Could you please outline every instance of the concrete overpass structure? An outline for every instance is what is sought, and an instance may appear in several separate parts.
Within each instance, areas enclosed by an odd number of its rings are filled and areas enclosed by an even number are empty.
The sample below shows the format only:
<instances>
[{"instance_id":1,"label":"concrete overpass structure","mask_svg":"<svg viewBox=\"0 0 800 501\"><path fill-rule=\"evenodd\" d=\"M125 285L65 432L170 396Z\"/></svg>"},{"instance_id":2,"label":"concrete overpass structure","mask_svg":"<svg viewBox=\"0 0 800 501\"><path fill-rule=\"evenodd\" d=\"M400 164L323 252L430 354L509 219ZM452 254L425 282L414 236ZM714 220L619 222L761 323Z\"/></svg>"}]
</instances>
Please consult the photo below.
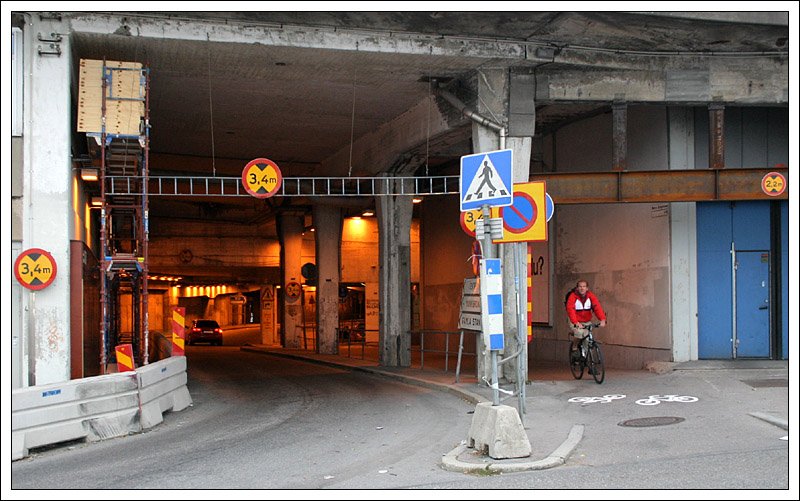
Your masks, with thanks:
<instances>
[{"instance_id":1,"label":"concrete overpass structure","mask_svg":"<svg viewBox=\"0 0 800 501\"><path fill-rule=\"evenodd\" d=\"M514 182L545 179L557 207L548 242L534 249L546 267L536 272L535 356L560 360L565 334L558 297L579 276L588 277L616 315L607 350L611 366L639 366L646 360L688 360L703 357L703 258L705 232L696 221L709 211L695 204L746 201L756 204L756 223L771 230L751 251L768 250L770 293L767 358L787 358L787 301L788 191L776 196L765 193L759 182L771 171L789 177L789 12L732 13L596 12L14 12L15 113L12 125L12 257L31 247L48 249L60 265L57 279L46 290L31 292L15 284L12 316L14 387L43 384L91 374L98 349L97 317L100 217L88 207L97 187L80 180L79 169L98 160L91 141L75 130L79 91L77 69L81 59L141 62L150 70L150 176L237 177L250 159L264 157L276 161L285 177L412 177L457 175L461 155L499 148L498 132L468 118L477 115L507 127L506 145L514 150ZM430 196L416 207L409 196L339 197L152 197L149 201L149 274L182 277L184 286L226 282L257 289L302 280L302 265L312 261L317 267L316 324L320 352L335 350L340 282L369 282L377 292L382 364L407 366L412 318L411 283L420 285L419 325L451 331L463 278L469 276L469 239L458 227L458 200L451 195ZM375 207L374 246L369 249L345 234L344 219ZM301 347L302 310L284 303L279 314L284 346ZM152 300L165 310L178 299L167 286ZM316 239L303 238L303 230L314 224ZM508 323L505 334L513 341L517 324Z\"/></svg>"}]
</instances>

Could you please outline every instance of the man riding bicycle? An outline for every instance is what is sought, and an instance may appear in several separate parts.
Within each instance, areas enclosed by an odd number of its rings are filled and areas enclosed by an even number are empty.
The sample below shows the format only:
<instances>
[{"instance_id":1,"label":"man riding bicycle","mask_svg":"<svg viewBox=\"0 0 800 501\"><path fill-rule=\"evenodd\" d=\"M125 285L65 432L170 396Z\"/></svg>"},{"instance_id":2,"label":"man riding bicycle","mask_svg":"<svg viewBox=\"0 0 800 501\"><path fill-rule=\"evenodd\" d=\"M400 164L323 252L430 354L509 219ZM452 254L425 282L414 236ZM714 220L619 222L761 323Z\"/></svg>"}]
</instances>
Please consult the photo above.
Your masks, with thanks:
<instances>
[{"instance_id":1,"label":"man riding bicycle","mask_svg":"<svg viewBox=\"0 0 800 501\"><path fill-rule=\"evenodd\" d=\"M567 296L565 304L567 313L569 318L571 333L571 342L574 347L578 347L584 338L588 336L588 331L584 325L591 322L593 312L599 321L601 327L605 327L606 323L606 316L603 310L600 302L596 295L590 291L586 280L578 280L575 287Z\"/></svg>"}]
</instances>

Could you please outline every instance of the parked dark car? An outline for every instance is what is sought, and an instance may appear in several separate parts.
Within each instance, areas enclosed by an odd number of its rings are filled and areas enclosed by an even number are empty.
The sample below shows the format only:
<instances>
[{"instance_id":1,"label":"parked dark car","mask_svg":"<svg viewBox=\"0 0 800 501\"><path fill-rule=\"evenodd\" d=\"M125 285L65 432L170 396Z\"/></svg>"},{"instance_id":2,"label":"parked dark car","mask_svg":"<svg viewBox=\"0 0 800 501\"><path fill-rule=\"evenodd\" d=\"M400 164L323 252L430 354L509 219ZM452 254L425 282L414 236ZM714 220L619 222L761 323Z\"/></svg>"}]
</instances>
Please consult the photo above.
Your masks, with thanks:
<instances>
[{"instance_id":1,"label":"parked dark car","mask_svg":"<svg viewBox=\"0 0 800 501\"><path fill-rule=\"evenodd\" d=\"M195 319L192 323L187 332L187 344L192 345L198 342L207 342L213 345L221 346L223 343L223 331L220 327L217 321L209 319Z\"/></svg>"}]
</instances>

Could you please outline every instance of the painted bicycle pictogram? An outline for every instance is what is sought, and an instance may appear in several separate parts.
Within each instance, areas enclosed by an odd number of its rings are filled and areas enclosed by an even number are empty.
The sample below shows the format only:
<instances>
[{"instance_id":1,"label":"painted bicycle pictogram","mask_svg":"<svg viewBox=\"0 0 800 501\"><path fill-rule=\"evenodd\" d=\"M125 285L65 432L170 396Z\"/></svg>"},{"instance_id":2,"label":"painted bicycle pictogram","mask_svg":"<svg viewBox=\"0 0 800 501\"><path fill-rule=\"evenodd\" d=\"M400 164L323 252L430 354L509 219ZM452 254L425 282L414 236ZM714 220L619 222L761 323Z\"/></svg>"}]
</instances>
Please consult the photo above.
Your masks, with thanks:
<instances>
[{"instance_id":1,"label":"painted bicycle pictogram","mask_svg":"<svg viewBox=\"0 0 800 501\"><path fill-rule=\"evenodd\" d=\"M626 398L626 395L616 394L610 394L599 397L573 397L568 400L568 402L575 403L587 404L592 403L609 403L615 400L622 399Z\"/></svg>"},{"instance_id":2,"label":"painted bicycle pictogram","mask_svg":"<svg viewBox=\"0 0 800 501\"><path fill-rule=\"evenodd\" d=\"M636 400L635 403L639 405L651 406L660 404L662 402L671 402L690 403L700 400L696 397L690 396L668 395L650 395L648 398Z\"/></svg>"}]
</instances>

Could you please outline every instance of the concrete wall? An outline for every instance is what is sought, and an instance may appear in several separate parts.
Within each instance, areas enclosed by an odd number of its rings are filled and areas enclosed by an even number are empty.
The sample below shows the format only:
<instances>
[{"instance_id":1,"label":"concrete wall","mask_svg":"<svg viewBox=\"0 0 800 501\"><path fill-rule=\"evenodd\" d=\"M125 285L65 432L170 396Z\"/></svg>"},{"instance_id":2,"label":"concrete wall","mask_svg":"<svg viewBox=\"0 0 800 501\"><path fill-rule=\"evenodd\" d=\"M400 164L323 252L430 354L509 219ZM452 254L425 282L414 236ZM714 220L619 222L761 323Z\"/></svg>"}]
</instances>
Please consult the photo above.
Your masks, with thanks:
<instances>
[{"instance_id":1,"label":"concrete wall","mask_svg":"<svg viewBox=\"0 0 800 501\"><path fill-rule=\"evenodd\" d=\"M51 253L59 270L53 283L46 288L38 291L23 290L20 299L22 315L20 343L29 348L21 363L22 386L60 382L70 379L69 343L70 333L70 295L69 246L75 223L73 209L73 178L71 158L72 118L70 85L53 85L54 82L69 82L71 73L71 50L69 38L65 37L59 45L62 53L59 57L43 56L38 53L35 38L37 33L66 33L70 30L61 20L31 16L24 32L24 44L23 53L25 72L23 99L23 144L21 156L22 194L20 201L22 228L22 251L32 248L41 248Z\"/></svg>"},{"instance_id":2,"label":"concrete wall","mask_svg":"<svg viewBox=\"0 0 800 501\"><path fill-rule=\"evenodd\" d=\"M341 282L368 282L379 283L378 271L379 267L378 252L378 227L376 218L365 218L359 219L345 218L343 223L341 249ZM411 253L411 283L419 282L421 277L420 268L420 221L412 220L410 233Z\"/></svg>"},{"instance_id":3,"label":"concrete wall","mask_svg":"<svg viewBox=\"0 0 800 501\"><path fill-rule=\"evenodd\" d=\"M422 328L449 331L457 330L460 310L461 294L465 278L474 276L469 259L471 255L473 238L469 236L463 231L459 222L460 212L458 196L427 197L421 211L423 276L422 299L423 309Z\"/></svg>"},{"instance_id":4,"label":"concrete wall","mask_svg":"<svg viewBox=\"0 0 800 501\"><path fill-rule=\"evenodd\" d=\"M607 364L611 367L641 368L645 362L653 360L672 361L670 254L671 250L671 204L598 204L594 205L556 205L549 239L554 240L554 275L552 279L552 325L533 327L534 338L528 358L559 361L566 358L568 338L563 301L564 294L580 277L588 280L591 288L599 297L608 315L610 325L597 333L604 346ZM562 128L545 144L542 159L557 172L592 172L609 170L611 166L612 144L612 117L610 111ZM628 170L666 170L669 165L669 118L665 106L628 106Z\"/></svg>"}]
</instances>

